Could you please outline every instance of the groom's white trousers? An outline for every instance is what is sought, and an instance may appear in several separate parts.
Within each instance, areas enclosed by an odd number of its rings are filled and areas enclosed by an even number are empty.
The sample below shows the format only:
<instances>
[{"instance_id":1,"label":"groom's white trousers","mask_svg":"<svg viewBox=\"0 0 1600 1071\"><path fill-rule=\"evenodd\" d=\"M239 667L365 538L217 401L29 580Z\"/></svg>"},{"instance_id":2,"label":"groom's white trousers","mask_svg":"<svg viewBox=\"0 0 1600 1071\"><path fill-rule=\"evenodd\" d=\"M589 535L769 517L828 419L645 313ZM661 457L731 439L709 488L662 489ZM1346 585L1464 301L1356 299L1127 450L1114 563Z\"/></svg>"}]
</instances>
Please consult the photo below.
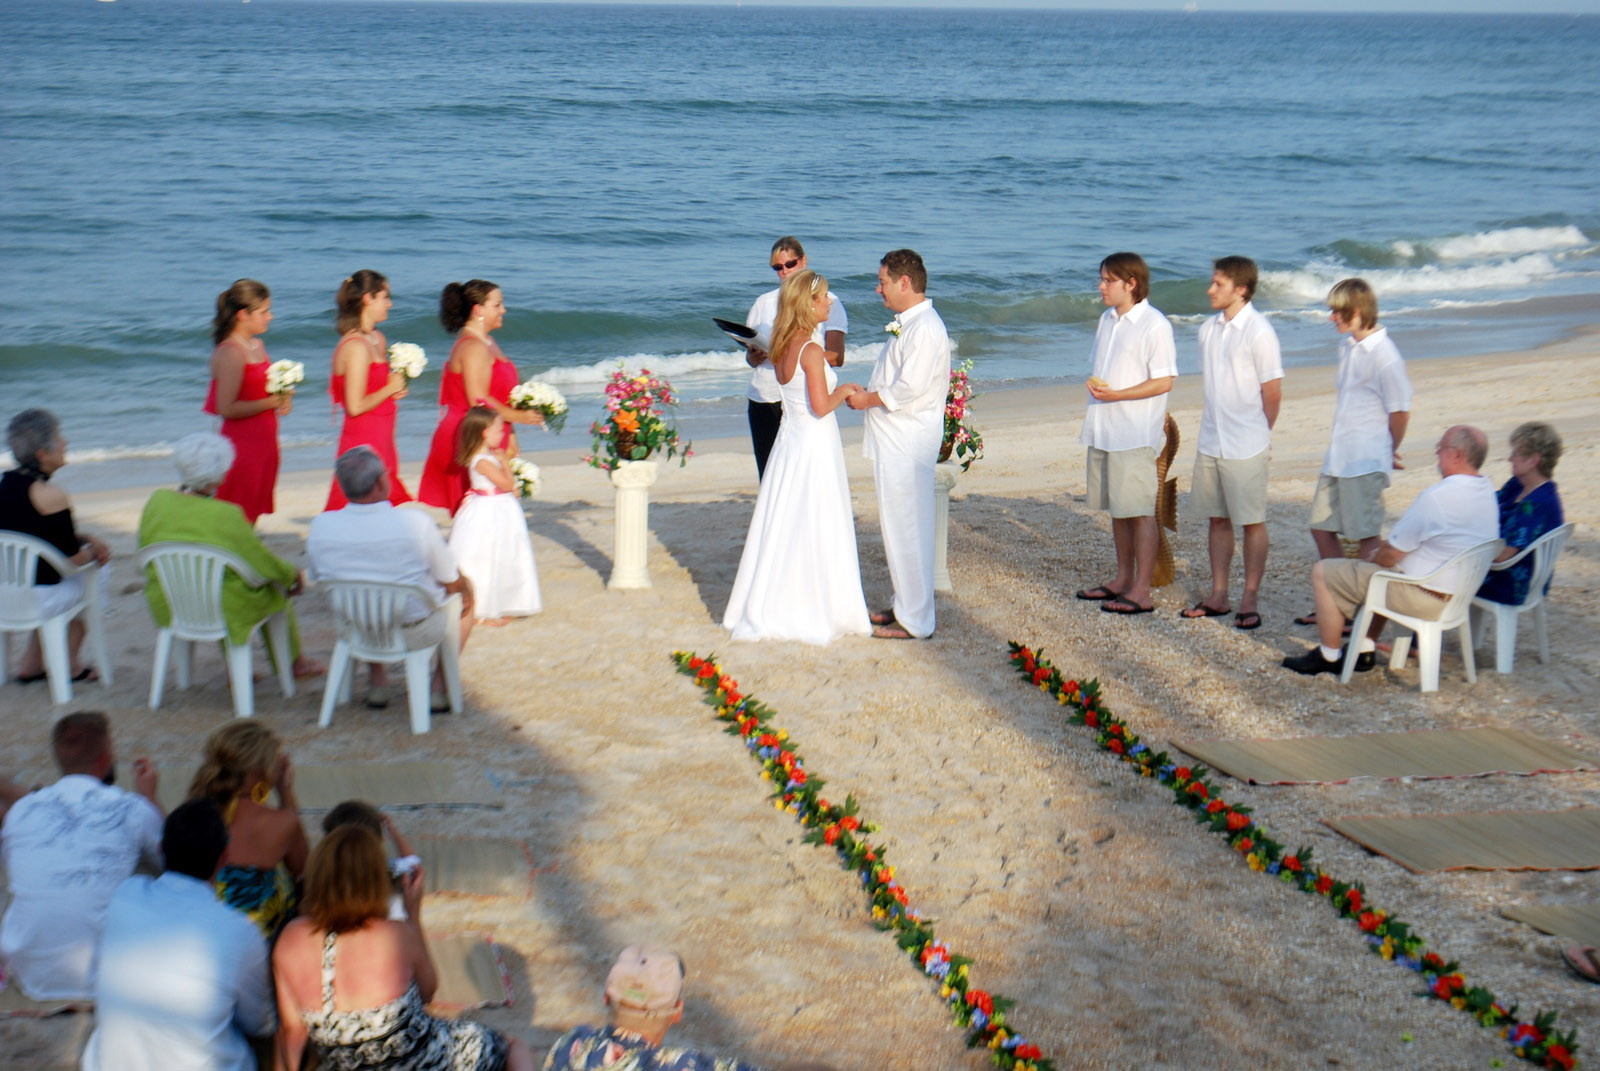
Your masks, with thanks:
<instances>
[{"instance_id":1,"label":"groom's white trousers","mask_svg":"<svg viewBox=\"0 0 1600 1071\"><path fill-rule=\"evenodd\" d=\"M906 450L904 445L921 446L925 443L889 445L881 435L874 444L874 474L879 508L880 526L893 589L893 610L897 621L913 636L924 639L935 631L934 558L934 478L938 444L936 439L931 450Z\"/></svg>"}]
</instances>

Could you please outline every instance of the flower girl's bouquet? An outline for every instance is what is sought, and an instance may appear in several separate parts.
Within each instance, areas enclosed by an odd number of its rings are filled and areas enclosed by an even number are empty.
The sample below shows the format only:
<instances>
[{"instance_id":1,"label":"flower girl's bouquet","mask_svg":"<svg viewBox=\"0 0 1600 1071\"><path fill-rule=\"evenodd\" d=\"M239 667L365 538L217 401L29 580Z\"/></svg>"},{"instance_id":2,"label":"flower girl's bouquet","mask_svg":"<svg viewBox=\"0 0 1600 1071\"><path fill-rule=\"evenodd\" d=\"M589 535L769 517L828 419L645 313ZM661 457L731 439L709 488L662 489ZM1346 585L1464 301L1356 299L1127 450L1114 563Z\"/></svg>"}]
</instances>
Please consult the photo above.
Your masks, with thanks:
<instances>
[{"instance_id":1,"label":"flower girl's bouquet","mask_svg":"<svg viewBox=\"0 0 1600 1071\"><path fill-rule=\"evenodd\" d=\"M522 498L531 498L538 494L541 487L540 471L537 465L521 457L516 457L509 460L511 474L516 483L517 494Z\"/></svg>"},{"instance_id":2,"label":"flower girl's bouquet","mask_svg":"<svg viewBox=\"0 0 1600 1071\"><path fill-rule=\"evenodd\" d=\"M536 379L530 379L513 387L509 395L509 405L520 410L536 410L543 415L546 427L551 431L559 433L565 425L568 411L568 402L557 388Z\"/></svg>"},{"instance_id":3,"label":"flower girl's bouquet","mask_svg":"<svg viewBox=\"0 0 1600 1071\"><path fill-rule=\"evenodd\" d=\"M408 380L414 380L420 376L427 366L428 362L422 347L412 343L398 342L390 345L388 352L388 360L391 370L402 372Z\"/></svg>"},{"instance_id":4,"label":"flower girl's bouquet","mask_svg":"<svg viewBox=\"0 0 1600 1071\"><path fill-rule=\"evenodd\" d=\"M296 385L304 381L305 377L304 366L301 362L289 360L279 360L271 363L268 367L266 375L266 389L269 394L277 395L292 391Z\"/></svg>"}]
</instances>

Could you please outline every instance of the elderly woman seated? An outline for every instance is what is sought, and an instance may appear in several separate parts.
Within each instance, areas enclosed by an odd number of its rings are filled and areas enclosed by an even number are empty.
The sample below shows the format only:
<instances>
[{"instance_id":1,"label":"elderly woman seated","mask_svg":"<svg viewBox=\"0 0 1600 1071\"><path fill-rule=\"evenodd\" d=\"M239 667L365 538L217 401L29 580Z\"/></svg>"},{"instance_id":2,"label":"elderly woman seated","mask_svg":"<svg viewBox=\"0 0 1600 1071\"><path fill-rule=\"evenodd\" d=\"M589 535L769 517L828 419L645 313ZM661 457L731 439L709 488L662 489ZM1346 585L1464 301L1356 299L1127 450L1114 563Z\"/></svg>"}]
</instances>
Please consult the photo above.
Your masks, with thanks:
<instances>
[{"instance_id":1,"label":"elderly woman seated","mask_svg":"<svg viewBox=\"0 0 1600 1071\"><path fill-rule=\"evenodd\" d=\"M235 448L228 439L213 433L195 433L176 442L173 455L182 482L178 491L159 489L152 494L142 513L139 530L139 547L161 542L205 543L236 555L269 582L253 589L230 570L224 576L221 595L223 615L228 624L232 644L247 643L253 625L279 610L287 610L290 651L295 678L316 677L325 668L300 654L299 630L289 599L304 588L304 574L266 549L238 505L212 497L233 464ZM153 617L163 628L171 622L170 609L152 568L147 568L145 594ZM275 662L280 653L271 650L269 635L269 654Z\"/></svg>"},{"instance_id":2,"label":"elderly woman seated","mask_svg":"<svg viewBox=\"0 0 1600 1071\"><path fill-rule=\"evenodd\" d=\"M1496 561L1505 561L1515 556L1542 536L1565 523L1562 504L1552 476L1563 449L1561 437L1549 424L1529 421L1517 427L1510 435L1510 463L1512 476L1498 491L1500 534L1506 545ZM1520 605L1526 600L1533 569L1533 558L1529 557L1506 569L1491 571L1478 592L1480 598L1508 605Z\"/></svg>"},{"instance_id":3,"label":"elderly woman seated","mask_svg":"<svg viewBox=\"0 0 1600 1071\"><path fill-rule=\"evenodd\" d=\"M69 497L63 489L50 483L51 476L66 463L66 443L54 414L42 409L29 409L17 414L8 425L8 444L17 466L0 477L0 529L30 535L54 547L74 565L105 564L111 555L104 542L76 531ZM37 566L34 593L40 615L49 618L65 612L83 597L84 577L77 574L63 575L42 560ZM79 653L85 632L81 616L69 624L68 641L72 679L78 681L95 679L95 670L80 666ZM25 684L43 680L46 676L39 640L34 634L23 658L15 681Z\"/></svg>"}]
</instances>

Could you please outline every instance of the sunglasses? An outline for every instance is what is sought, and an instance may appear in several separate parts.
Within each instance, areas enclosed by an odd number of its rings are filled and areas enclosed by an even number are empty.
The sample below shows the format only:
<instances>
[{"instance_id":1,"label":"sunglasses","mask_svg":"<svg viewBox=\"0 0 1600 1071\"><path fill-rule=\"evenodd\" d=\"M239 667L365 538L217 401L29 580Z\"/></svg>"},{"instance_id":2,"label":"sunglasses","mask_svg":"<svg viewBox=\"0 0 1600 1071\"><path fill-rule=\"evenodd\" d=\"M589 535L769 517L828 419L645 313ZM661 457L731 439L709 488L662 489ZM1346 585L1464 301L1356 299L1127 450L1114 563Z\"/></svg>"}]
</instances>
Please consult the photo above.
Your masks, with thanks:
<instances>
[{"instance_id":1,"label":"sunglasses","mask_svg":"<svg viewBox=\"0 0 1600 1071\"><path fill-rule=\"evenodd\" d=\"M771 266L775 272L794 269L800 262L800 258L795 258L787 261L772 263Z\"/></svg>"}]
</instances>

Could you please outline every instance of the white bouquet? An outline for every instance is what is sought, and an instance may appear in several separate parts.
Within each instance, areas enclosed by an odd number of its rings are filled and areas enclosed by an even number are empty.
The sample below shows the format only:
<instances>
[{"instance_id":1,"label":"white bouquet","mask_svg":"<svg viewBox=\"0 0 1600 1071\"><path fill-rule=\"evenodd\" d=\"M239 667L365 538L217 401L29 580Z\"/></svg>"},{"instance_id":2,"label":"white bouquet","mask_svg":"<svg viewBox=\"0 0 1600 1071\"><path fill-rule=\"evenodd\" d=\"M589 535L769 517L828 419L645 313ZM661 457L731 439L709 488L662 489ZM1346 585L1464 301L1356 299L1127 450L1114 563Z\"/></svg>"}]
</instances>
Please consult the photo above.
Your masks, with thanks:
<instances>
[{"instance_id":1,"label":"white bouquet","mask_svg":"<svg viewBox=\"0 0 1600 1071\"><path fill-rule=\"evenodd\" d=\"M388 358L391 370L401 371L409 381L418 378L428 364L423 347L410 343L399 342L389 345Z\"/></svg>"},{"instance_id":2,"label":"white bouquet","mask_svg":"<svg viewBox=\"0 0 1600 1071\"><path fill-rule=\"evenodd\" d=\"M551 385L535 379L530 379L513 387L509 394L509 404L514 408L522 410L537 410L545 417L545 427L554 432L560 432L564 426L568 410L568 403L559 390Z\"/></svg>"},{"instance_id":3,"label":"white bouquet","mask_svg":"<svg viewBox=\"0 0 1600 1071\"><path fill-rule=\"evenodd\" d=\"M269 394L280 394L291 391L306 378L302 362L287 360L277 360L268 366L266 376L266 388Z\"/></svg>"},{"instance_id":4,"label":"white bouquet","mask_svg":"<svg viewBox=\"0 0 1600 1071\"><path fill-rule=\"evenodd\" d=\"M541 486L540 471L537 465L521 457L510 458L509 466L516 485L518 495L523 498L531 498L538 494Z\"/></svg>"}]
</instances>

